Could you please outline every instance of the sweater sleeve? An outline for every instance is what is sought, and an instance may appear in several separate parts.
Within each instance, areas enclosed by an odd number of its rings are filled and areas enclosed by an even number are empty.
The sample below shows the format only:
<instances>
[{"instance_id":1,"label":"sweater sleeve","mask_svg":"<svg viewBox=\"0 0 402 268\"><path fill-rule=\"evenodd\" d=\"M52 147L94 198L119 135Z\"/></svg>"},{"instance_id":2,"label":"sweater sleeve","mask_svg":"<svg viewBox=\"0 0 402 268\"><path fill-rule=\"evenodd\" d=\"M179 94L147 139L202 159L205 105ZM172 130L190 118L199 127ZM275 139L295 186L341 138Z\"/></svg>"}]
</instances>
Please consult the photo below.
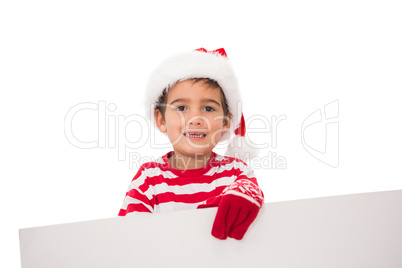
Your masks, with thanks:
<instances>
[{"instance_id":1,"label":"sweater sleeve","mask_svg":"<svg viewBox=\"0 0 402 268\"><path fill-rule=\"evenodd\" d=\"M222 195L229 194L237 195L246 199L260 207L262 206L264 199L264 195L258 184L254 171L242 161L240 161L238 167L237 172L237 177L235 181L227 187L226 187L222 193Z\"/></svg>"},{"instance_id":2,"label":"sweater sleeve","mask_svg":"<svg viewBox=\"0 0 402 268\"><path fill-rule=\"evenodd\" d=\"M130 213L137 213L146 212L151 213L153 212L152 197L149 193L149 186L147 183L146 169L142 166L134 177L128 188L121 208L117 216L125 216Z\"/></svg>"}]
</instances>

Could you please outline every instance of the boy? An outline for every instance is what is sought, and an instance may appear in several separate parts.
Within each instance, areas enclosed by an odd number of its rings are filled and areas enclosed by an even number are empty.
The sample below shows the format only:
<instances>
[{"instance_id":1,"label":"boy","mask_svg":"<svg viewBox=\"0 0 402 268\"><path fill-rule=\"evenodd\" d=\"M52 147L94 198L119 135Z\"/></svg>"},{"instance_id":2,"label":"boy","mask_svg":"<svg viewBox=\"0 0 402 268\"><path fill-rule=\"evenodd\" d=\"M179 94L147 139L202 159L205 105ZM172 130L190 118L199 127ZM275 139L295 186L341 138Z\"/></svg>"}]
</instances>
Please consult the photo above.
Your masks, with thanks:
<instances>
[{"instance_id":1,"label":"boy","mask_svg":"<svg viewBox=\"0 0 402 268\"><path fill-rule=\"evenodd\" d=\"M147 91L149 102L155 105L154 116L156 125L161 132L166 134L173 146L173 150L155 161L142 165L129 186L119 216L124 216L130 213L146 212L151 213L218 206L218 208L211 234L218 239L234 238L240 240L256 217L263 202L263 194L257 183L254 173L242 160L229 156L221 156L212 151L218 142L228 139L232 129L241 140L245 135L245 126L242 112L236 109L240 100L238 86L224 49L208 52L204 48L180 54L168 59L159 66L151 76ZM235 139L231 140L227 155L240 155L241 151L233 149Z\"/></svg>"}]
</instances>

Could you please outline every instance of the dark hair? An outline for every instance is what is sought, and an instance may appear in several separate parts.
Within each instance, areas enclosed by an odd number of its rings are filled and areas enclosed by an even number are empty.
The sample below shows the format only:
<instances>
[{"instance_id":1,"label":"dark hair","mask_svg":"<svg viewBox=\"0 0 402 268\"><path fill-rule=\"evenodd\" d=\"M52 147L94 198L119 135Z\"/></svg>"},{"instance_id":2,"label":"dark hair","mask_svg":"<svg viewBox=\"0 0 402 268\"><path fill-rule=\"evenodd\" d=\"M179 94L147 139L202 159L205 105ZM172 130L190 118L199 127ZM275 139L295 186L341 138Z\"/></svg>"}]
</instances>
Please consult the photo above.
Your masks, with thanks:
<instances>
[{"instance_id":1,"label":"dark hair","mask_svg":"<svg viewBox=\"0 0 402 268\"><path fill-rule=\"evenodd\" d=\"M228 111L229 109L227 101L224 93L222 89L219 84L215 80L207 78L193 78L187 80L193 81L193 85L200 82L207 86L208 87L214 89L219 89L220 91L222 107L224 112L224 117L226 118L227 117L229 112ZM156 104L155 111L157 108L161 112L163 120L165 120L165 116L166 106L167 102L168 92L172 87L168 88L170 87L164 89L161 95L160 95Z\"/></svg>"}]
</instances>

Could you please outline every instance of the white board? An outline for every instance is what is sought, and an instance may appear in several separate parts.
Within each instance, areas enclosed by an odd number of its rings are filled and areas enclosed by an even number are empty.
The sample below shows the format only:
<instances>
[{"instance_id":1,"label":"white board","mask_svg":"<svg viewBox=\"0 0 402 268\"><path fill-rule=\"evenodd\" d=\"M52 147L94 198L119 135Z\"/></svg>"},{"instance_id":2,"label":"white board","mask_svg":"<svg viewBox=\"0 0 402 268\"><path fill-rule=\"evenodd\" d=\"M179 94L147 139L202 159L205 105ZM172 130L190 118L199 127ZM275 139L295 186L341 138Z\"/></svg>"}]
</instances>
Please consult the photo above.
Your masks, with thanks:
<instances>
[{"instance_id":1,"label":"white board","mask_svg":"<svg viewBox=\"0 0 402 268\"><path fill-rule=\"evenodd\" d=\"M265 204L257 219L252 225L242 241L231 239L221 241L211 236L210 231L217 208L156 214L133 215L125 217L23 229L20 230L20 242L22 268L105 267L228 267L337 267L402 267L402 190L320 198Z\"/></svg>"}]
</instances>

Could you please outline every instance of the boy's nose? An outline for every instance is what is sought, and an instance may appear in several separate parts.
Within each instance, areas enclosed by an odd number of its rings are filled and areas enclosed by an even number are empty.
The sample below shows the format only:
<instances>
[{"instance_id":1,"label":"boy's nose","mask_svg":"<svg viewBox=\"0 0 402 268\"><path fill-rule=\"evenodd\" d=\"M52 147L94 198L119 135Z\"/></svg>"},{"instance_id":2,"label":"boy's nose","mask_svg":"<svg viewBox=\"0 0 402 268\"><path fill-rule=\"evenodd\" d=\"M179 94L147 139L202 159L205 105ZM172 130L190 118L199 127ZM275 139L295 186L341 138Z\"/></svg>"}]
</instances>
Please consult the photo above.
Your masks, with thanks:
<instances>
[{"instance_id":1,"label":"boy's nose","mask_svg":"<svg viewBox=\"0 0 402 268\"><path fill-rule=\"evenodd\" d=\"M190 119L189 124L192 125L201 125L201 119L197 118L195 119Z\"/></svg>"},{"instance_id":2,"label":"boy's nose","mask_svg":"<svg viewBox=\"0 0 402 268\"><path fill-rule=\"evenodd\" d=\"M191 117L188 121L188 123L189 125L198 126L203 124L203 122L205 119L200 116L195 116Z\"/></svg>"}]
</instances>

